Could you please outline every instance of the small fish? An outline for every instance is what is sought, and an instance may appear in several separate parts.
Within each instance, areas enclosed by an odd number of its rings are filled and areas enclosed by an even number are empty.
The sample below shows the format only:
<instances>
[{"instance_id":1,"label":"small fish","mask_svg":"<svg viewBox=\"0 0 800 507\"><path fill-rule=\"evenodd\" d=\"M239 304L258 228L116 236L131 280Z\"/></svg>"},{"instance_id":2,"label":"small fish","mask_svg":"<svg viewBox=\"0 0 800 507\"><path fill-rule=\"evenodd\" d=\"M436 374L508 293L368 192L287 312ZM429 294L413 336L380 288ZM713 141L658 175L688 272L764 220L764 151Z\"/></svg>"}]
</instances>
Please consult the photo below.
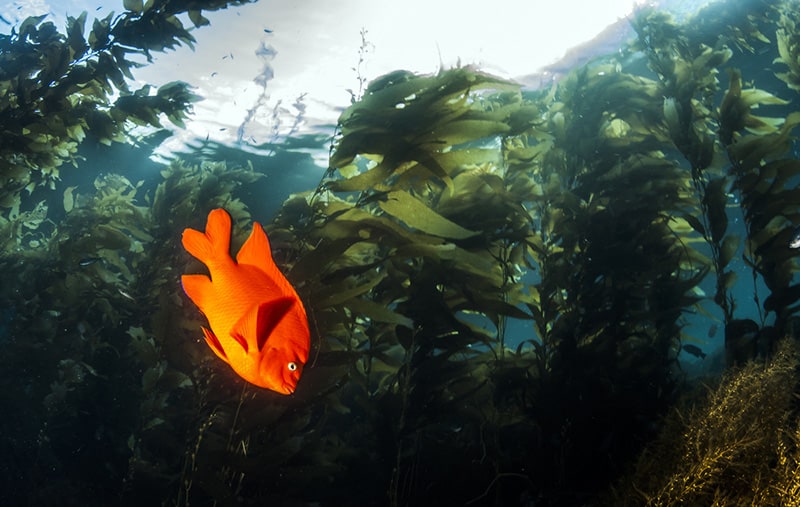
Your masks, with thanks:
<instances>
[{"instance_id":1,"label":"small fish","mask_svg":"<svg viewBox=\"0 0 800 507\"><path fill-rule=\"evenodd\" d=\"M273 30L266 28L263 29L264 33L268 33L269 34L273 33Z\"/></svg>"},{"instance_id":2,"label":"small fish","mask_svg":"<svg viewBox=\"0 0 800 507\"><path fill-rule=\"evenodd\" d=\"M127 292L124 290L120 288L117 289L120 295L127 299L135 302L137 300Z\"/></svg>"},{"instance_id":3,"label":"small fish","mask_svg":"<svg viewBox=\"0 0 800 507\"><path fill-rule=\"evenodd\" d=\"M789 247L793 249L797 249L800 248L800 226L797 226L793 231L792 236L789 243Z\"/></svg>"},{"instance_id":4,"label":"small fish","mask_svg":"<svg viewBox=\"0 0 800 507\"><path fill-rule=\"evenodd\" d=\"M709 328L707 336L712 339L716 334L718 329L718 325L714 322Z\"/></svg>"},{"instance_id":5,"label":"small fish","mask_svg":"<svg viewBox=\"0 0 800 507\"><path fill-rule=\"evenodd\" d=\"M78 261L79 266L82 267L86 267L91 265L97 262L103 260L99 257L88 257L82 259Z\"/></svg>"},{"instance_id":6,"label":"small fish","mask_svg":"<svg viewBox=\"0 0 800 507\"><path fill-rule=\"evenodd\" d=\"M239 251L235 260L230 256L231 216L223 209L216 209L209 212L205 233L188 228L183 231L182 242L186 250L209 267L210 277L204 274L183 275L181 280L184 291L208 319L210 329L202 328L206 342L216 355L231 366L235 372L250 383L284 394L290 394L294 392L308 358L310 343L310 333L305 309L295 290L274 263L268 238L259 223L254 223L251 234Z\"/></svg>"},{"instance_id":7,"label":"small fish","mask_svg":"<svg viewBox=\"0 0 800 507\"><path fill-rule=\"evenodd\" d=\"M698 347L694 345L690 344L686 344L682 346L683 351L694 356L702 359L706 359L706 354Z\"/></svg>"}]
</instances>

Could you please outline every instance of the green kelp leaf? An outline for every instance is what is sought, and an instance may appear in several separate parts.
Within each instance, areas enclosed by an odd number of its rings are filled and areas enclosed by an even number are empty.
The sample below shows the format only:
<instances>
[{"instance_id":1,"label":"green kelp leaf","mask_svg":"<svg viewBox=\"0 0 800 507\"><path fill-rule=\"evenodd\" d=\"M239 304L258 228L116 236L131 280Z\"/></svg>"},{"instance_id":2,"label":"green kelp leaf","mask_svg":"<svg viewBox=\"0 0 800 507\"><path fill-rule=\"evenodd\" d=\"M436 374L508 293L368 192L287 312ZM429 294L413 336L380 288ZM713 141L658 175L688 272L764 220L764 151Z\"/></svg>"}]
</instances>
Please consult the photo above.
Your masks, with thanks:
<instances>
[{"instance_id":1,"label":"green kelp leaf","mask_svg":"<svg viewBox=\"0 0 800 507\"><path fill-rule=\"evenodd\" d=\"M454 170L467 166L473 166L485 164L492 164L499 165L501 161L501 154L494 148L471 148L467 149L452 150L445 152L433 152L429 155L449 174L452 174Z\"/></svg>"},{"instance_id":2,"label":"green kelp leaf","mask_svg":"<svg viewBox=\"0 0 800 507\"><path fill-rule=\"evenodd\" d=\"M705 193L703 200L707 208L711 238L714 243L719 243L722 239L727 229L728 221L725 208L727 203L726 190L727 183L726 178L721 177L709 181L705 188Z\"/></svg>"},{"instance_id":3,"label":"green kelp leaf","mask_svg":"<svg viewBox=\"0 0 800 507\"><path fill-rule=\"evenodd\" d=\"M413 323L412 319L389 309L385 305L361 298L354 298L347 302L346 306L356 313L359 313L375 321L399 325L413 329Z\"/></svg>"},{"instance_id":4,"label":"green kelp leaf","mask_svg":"<svg viewBox=\"0 0 800 507\"><path fill-rule=\"evenodd\" d=\"M63 206L66 213L69 213L74 207L74 190L78 187L74 186L69 186L64 190L63 197Z\"/></svg>"},{"instance_id":5,"label":"green kelp leaf","mask_svg":"<svg viewBox=\"0 0 800 507\"><path fill-rule=\"evenodd\" d=\"M85 29L85 23L87 15L85 10L77 19L70 16L67 17L67 39L72 53L71 56L71 60L74 61L79 59L86 53L88 46L83 34Z\"/></svg>"},{"instance_id":6,"label":"green kelp leaf","mask_svg":"<svg viewBox=\"0 0 800 507\"><path fill-rule=\"evenodd\" d=\"M351 122L355 124L359 120L375 112L386 111L397 111L399 105L404 108L420 93L431 86L435 82L436 77L426 76L428 77L418 76L406 71L397 71L391 74L404 73L401 80L394 82L388 81L389 75L379 77L370 84L364 96L355 104L343 112L338 121L347 129ZM384 80L389 86L380 85Z\"/></svg>"},{"instance_id":7,"label":"green kelp leaf","mask_svg":"<svg viewBox=\"0 0 800 507\"><path fill-rule=\"evenodd\" d=\"M800 122L800 112L793 112L788 115L785 121L778 131L770 134L752 135L744 136L729 147L733 160L738 163L742 172L760 167L763 159L776 158L791 148L791 132Z\"/></svg>"},{"instance_id":8,"label":"green kelp leaf","mask_svg":"<svg viewBox=\"0 0 800 507\"><path fill-rule=\"evenodd\" d=\"M330 286L316 294L314 308L319 309L335 306L367 293L380 283L387 275L383 272L376 275L369 281L360 285L348 288L343 287L346 283L335 284Z\"/></svg>"},{"instance_id":9,"label":"green kelp leaf","mask_svg":"<svg viewBox=\"0 0 800 507\"><path fill-rule=\"evenodd\" d=\"M391 163L387 162L382 162L377 165L363 172L358 173L346 179L334 181L327 183L327 188L335 192L342 191L346 192L355 191L363 191L369 189L380 191L388 190L385 182L394 169Z\"/></svg>"},{"instance_id":10,"label":"green kelp leaf","mask_svg":"<svg viewBox=\"0 0 800 507\"><path fill-rule=\"evenodd\" d=\"M449 189L452 195L453 189L453 183L451 177L447 172L437 161L432 155L432 153L423 149L414 147L409 153L412 159L417 161L421 165L425 167L429 172L442 180Z\"/></svg>"},{"instance_id":11,"label":"green kelp leaf","mask_svg":"<svg viewBox=\"0 0 800 507\"><path fill-rule=\"evenodd\" d=\"M762 172L767 172L768 170L770 175L774 170L774 181L772 184L775 188L784 187L786 182L790 179L799 175L800 175L800 160L796 159L782 159L769 162L762 168Z\"/></svg>"},{"instance_id":12,"label":"green kelp leaf","mask_svg":"<svg viewBox=\"0 0 800 507\"><path fill-rule=\"evenodd\" d=\"M738 250L740 242L740 236L732 234L725 237L721 246L719 263L721 268L723 268L729 264Z\"/></svg>"},{"instance_id":13,"label":"green kelp leaf","mask_svg":"<svg viewBox=\"0 0 800 507\"><path fill-rule=\"evenodd\" d=\"M786 229L786 218L778 216L778 217L773 216L768 221L762 220L759 223L760 226L748 237L748 241L745 244L746 248L750 255L756 255L760 248L765 244L772 241L775 237ZM751 220L749 217L745 220Z\"/></svg>"},{"instance_id":14,"label":"green kelp leaf","mask_svg":"<svg viewBox=\"0 0 800 507\"><path fill-rule=\"evenodd\" d=\"M196 28L210 24L210 21L201 14L201 10L195 10L189 9L188 14L190 19Z\"/></svg>"},{"instance_id":15,"label":"green kelp leaf","mask_svg":"<svg viewBox=\"0 0 800 507\"><path fill-rule=\"evenodd\" d=\"M373 190L382 191L389 190L388 184L390 176L397 176L418 165L440 179L452 190L452 181L446 169L440 165L435 156L436 152L432 152L410 143L383 135L360 139L356 135L352 135L342 140L331 158L331 165L344 169L345 174L353 171L348 167L354 159L355 155L349 155L348 145L353 145L359 156L372 159L382 157L381 162L374 167L343 180L328 182L327 187L334 191L356 191ZM358 146L358 141L365 143ZM384 140L376 143L376 139Z\"/></svg>"},{"instance_id":16,"label":"green kelp leaf","mask_svg":"<svg viewBox=\"0 0 800 507\"><path fill-rule=\"evenodd\" d=\"M686 214L681 217L690 225L692 229L704 237L706 233L704 227L700 220L695 216L690 214Z\"/></svg>"},{"instance_id":17,"label":"green kelp leaf","mask_svg":"<svg viewBox=\"0 0 800 507\"><path fill-rule=\"evenodd\" d=\"M786 27L776 30L776 35L778 51L780 56L773 61L773 63L783 63L789 68L788 72L780 73L776 72L775 76L784 81L789 88L800 91L800 60L795 53L796 45L792 43L792 38L796 32L794 24L785 17L780 21Z\"/></svg>"},{"instance_id":18,"label":"green kelp leaf","mask_svg":"<svg viewBox=\"0 0 800 507\"><path fill-rule=\"evenodd\" d=\"M300 258L291 268L288 274L291 279L299 281L306 281L314 279L325 273L329 265L335 261L349 248L354 244L354 239L345 237L331 241L324 241L315 249L304 253Z\"/></svg>"},{"instance_id":19,"label":"green kelp leaf","mask_svg":"<svg viewBox=\"0 0 800 507\"><path fill-rule=\"evenodd\" d=\"M92 238L99 247L114 250L124 249L127 250L130 246L130 238L125 234L112 226L104 224L99 224L93 228Z\"/></svg>"},{"instance_id":20,"label":"green kelp leaf","mask_svg":"<svg viewBox=\"0 0 800 507\"><path fill-rule=\"evenodd\" d=\"M392 256L396 258L406 258L425 257L454 263L450 268L476 277L472 282L484 281L494 288L500 288L503 283L503 274L502 267L492 258L465 250L452 243L440 244L425 244L417 242L397 247Z\"/></svg>"},{"instance_id":21,"label":"green kelp leaf","mask_svg":"<svg viewBox=\"0 0 800 507\"><path fill-rule=\"evenodd\" d=\"M752 209L748 209L746 215L753 218L751 223L756 224L756 218L752 217L754 210L762 221L765 217L773 217L790 214L800 209L800 188L793 188L785 190L778 190L773 187L770 193L764 196L766 198L752 203Z\"/></svg>"},{"instance_id":22,"label":"green kelp leaf","mask_svg":"<svg viewBox=\"0 0 800 507\"><path fill-rule=\"evenodd\" d=\"M450 122L440 127L418 139L420 142L442 144L449 146L453 146L494 136L510 132L510 127L505 123L501 121L497 121L477 119L465 119Z\"/></svg>"},{"instance_id":23,"label":"green kelp leaf","mask_svg":"<svg viewBox=\"0 0 800 507\"><path fill-rule=\"evenodd\" d=\"M132 11L140 14L143 10L143 0L123 0L123 5L126 10Z\"/></svg>"},{"instance_id":24,"label":"green kelp leaf","mask_svg":"<svg viewBox=\"0 0 800 507\"><path fill-rule=\"evenodd\" d=\"M533 320L534 317L520 308L510 304L500 299L481 297L472 302L462 305L460 309L469 309L480 313L489 316L496 326L498 322L498 314L517 319L526 320Z\"/></svg>"},{"instance_id":25,"label":"green kelp leaf","mask_svg":"<svg viewBox=\"0 0 800 507\"><path fill-rule=\"evenodd\" d=\"M20 25L18 29L19 39L23 40L27 38L36 32L36 26L40 23L46 18L47 14L37 16L32 16L25 19Z\"/></svg>"},{"instance_id":26,"label":"green kelp leaf","mask_svg":"<svg viewBox=\"0 0 800 507\"><path fill-rule=\"evenodd\" d=\"M19 217L19 220L22 225L27 228L33 230L37 229L42 222L46 219L48 207L45 201L38 203L34 209L30 211L21 213Z\"/></svg>"},{"instance_id":27,"label":"green kelp leaf","mask_svg":"<svg viewBox=\"0 0 800 507\"><path fill-rule=\"evenodd\" d=\"M737 70L732 70L729 87L720 106L719 112L721 124L721 135L723 143L727 145L734 141L733 134L745 128L752 133L765 134L777 131L783 122L783 118L758 116L752 114L751 110L761 105L785 105L790 102L780 98L768 92L755 88L742 90L741 73Z\"/></svg>"},{"instance_id":28,"label":"green kelp leaf","mask_svg":"<svg viewBox=\"0 0 800 507\"><path fill-rule=\"evenodd\" d=\"M380 209L411 227L436 236L453 239L464 239L480 234L460 226L435 212L422 202L403 190L388 192L386 200L379 202Z\"/></svg>"},{"instance_id":29,"label":"green kelp leaf","mask_svg":"<svg viewBox=\"0 0 800 507\"><path fill-rule=\"evenodd\" d=\"M95 19L93 23L93 28L89 35L88 41L91 49L96 51L104 49L108 45L111 20L114 15L113 11L101 20Z\"/></svg>"}]
</instances>

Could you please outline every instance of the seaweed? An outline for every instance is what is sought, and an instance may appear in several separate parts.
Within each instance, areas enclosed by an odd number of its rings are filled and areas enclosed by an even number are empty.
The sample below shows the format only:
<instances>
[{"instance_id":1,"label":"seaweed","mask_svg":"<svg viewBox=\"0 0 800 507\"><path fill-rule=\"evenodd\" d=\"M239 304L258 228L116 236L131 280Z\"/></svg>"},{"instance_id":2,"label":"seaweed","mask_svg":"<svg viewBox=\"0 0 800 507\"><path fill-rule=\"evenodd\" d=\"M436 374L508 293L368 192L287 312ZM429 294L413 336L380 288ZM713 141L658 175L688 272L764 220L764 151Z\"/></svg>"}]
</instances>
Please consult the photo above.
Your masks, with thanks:
<instances>
[{"instance_id":1,"label":"seaweed","mask_svg":"<svg viewBox=\"0 0 800 507\"><path fill-rule=\"evenodd\" d=\"M140 56L151 62L151 52L172 49L182 44L192 47L194 39L176 15L187 12L195 26L208 24L201 10L214 10L242 4L248 1L194 1L156 0L152 1L124 1L125 11L117 16L112 13L102 19L95 19L87 38L85 34L87 13L67 18L66 34L62 33L44 15L26 19L8 35L0 35L0 155L0 169L4 182L0 196L0 207L9 208L16 205L23 188L29 192L42 186L54 189L64 162L76 166L79 160L78 146L88 138L104 144L128 141L127 133L135 124L161 128L161 114L180 127L198 97L192 93L187 83L176 81L161 86L154 92L148 84L131 92L127 82L134 79L132 70L144 65L134 57Z\"/></svg>"},{"instance_id":2,"label":"seaweed","mask_svg":"<svg viewBox=\"0 0 800 507\"><path fill-rule=\"evenodd\" d=\"M715 387L707 387L707 393L690 396L697 404L691 407L685 399L681 408L668 416L661 434L638 459L632 473L608 499L609 504L629 506L644 505L796 505L798 489L797 475L798 471L797 408L793 393L798 383L797 343L784 339L778 344L774 357L765 365L754 362L728 372Z\"/></svg>"}]
</instances>

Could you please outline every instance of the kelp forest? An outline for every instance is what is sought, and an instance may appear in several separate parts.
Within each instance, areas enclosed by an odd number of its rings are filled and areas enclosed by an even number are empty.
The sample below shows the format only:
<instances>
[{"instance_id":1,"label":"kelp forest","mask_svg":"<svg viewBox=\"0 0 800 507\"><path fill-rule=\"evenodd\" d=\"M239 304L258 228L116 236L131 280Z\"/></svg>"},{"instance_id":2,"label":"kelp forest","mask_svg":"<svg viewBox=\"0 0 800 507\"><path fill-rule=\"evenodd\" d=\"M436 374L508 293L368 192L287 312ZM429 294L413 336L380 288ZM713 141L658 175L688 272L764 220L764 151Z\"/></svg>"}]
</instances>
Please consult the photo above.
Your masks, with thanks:
<instances>
[{"instance_id":1,"label":"kelp forest","mask_svg":"<svg viewBox=\"0 0 800 507\"><path fill-rule=\"evenodd\" d=\"M365 83L320 147L331 151L320 184L276 201L274 216L253 215L259 195L250 191L277 169L228 147L178 154L148 177L90 164L89 151L121 145L152 150L136 129L181 128L198 98L189 82L130 89L136 69L151 62L153 53L195 44L191 29L215 30L202 13L249 3L220 0L124 0L122 13L89 22L85 12L69 19L64 33L44 17L29 18L0 37L0 375L3 397L1 481L3 505L330 506L800 505L800 420L798 416L800 279L794 237L800 224L800 152L796 139L800 116L800 5L795 0L753 0L713 3L680 22L656 8L640 7L630 19L636 35L620 52L593 60L535 92L467 65L424 75L399 70ZM180 275L204 270L179 244L183 228L203 229L209 209L224 207L233 216L235 252L255 220L265 225L276 261L305 303L311 329L311 355L295 394L285 396L247 384L202 343L203 318L181 289ZM686 373L689 360L709 365L714 353L724 365L699 377ZM691 333L697 323L720 323L721 335ZM66 185L67 175L90 171L92 184Z\"/></svg>"}]
</instances>

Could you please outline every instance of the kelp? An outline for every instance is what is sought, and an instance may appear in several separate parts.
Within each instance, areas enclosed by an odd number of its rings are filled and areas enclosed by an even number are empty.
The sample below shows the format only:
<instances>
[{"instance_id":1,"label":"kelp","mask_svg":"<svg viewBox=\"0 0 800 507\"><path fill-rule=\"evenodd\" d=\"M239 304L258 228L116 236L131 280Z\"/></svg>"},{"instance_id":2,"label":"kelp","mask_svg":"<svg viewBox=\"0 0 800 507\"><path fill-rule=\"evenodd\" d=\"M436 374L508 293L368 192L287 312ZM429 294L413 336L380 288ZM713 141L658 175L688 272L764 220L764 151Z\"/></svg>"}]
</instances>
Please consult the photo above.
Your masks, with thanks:
<instances>
[{"instance_id":1,"label":"kelp","mask_svg":"<svg viewBox=\"0 0 800 507\"><path fill-rule=\"evenodd\" d=\"M630 506L659 505L796 505L799 489L798 423L793 392L798 386L798 362L797 343L785 339L777 347L775 356L765 365L753 363L727 373L716 386L707 388L707 392L694 395L683 403L680 409L669 416L660 435L639 458L631 475L625 479L625 483L607 499L610 505Z\"/></svg>"},{"instance_id":2,"label":"kelp","mask_svg":"<svg viewBox=\"0 0 800 507\"><path fill-rule=\"evenodd\" d=\"M733 53L723 45L735 33L734 40L741 40L741 32L729 26L730 31L719 36L714 48L691 38L688 30L673 24L661 14L644 10L634 23L639 36L639 45L646 50L649 64L658 75L665 98L664 116L672 142L692 166L692 183L700 197L701 221L693 220L689 223L708 243L716 279L716 292L713 300L721 309L730 332L726 334L729 361L747 361L754 353L740 355L741 350L759 350L761 354L769 352L775 337L785 334L795 298L790 287L795 257L788 247L788 235L797 218L793 212L798 203L788 188L795 173L793 160L778 160L790 147L790 135L797 123L796 112L784 117L757 116L752 111L758 107L788 105L788 101L759 88L743 88L741 70L729 68L729 86L722 100L716 105L715 93L719 88L716 78L716 67L730 59ZM757 276L764 280L772 294L767 298L771 304L763 306L757 291L754 295L760 317L760 336L743 337L738 334L751 326L741 326L735 315L736 301L732 292L737 277L730 265L743 243L743 260L753 268L754 288ZM760 11L753 8L745 17L755 45L768 42L760 26L775 22L778 6ZM735 195L748 228L744 243L739 235L728 232L730 195ZM781 63L787 62L786 31L780 28L776 32ZM776 22L782 26L790 26L792 9L787 8ZM767 325L767 312L776 312L776 325ZM655 44L661 34L668 34L668 43ZM749 340L754 346L742 348L742 340ZM775 73L777 77L786 80L786 74Z\"/></svg>"},{"instance_id":3,"label":"kelp","mask_svg":"<svg viewBox=\"0 0 800 507\"><path fill-rule=\"evenodd\" d=\"M63 163L77 166L79 159L78 148L87 138L105 144L128 141L127 133L135 124L162 128L161 115L180 128L198 97L192 93L189 84L178 81L168 83L154 90L148 84L132 92L127 83L134 79L132 70L144 65L134 57L141 56L152 62L151 52L172 49L182 44L192 47L194 38L176 15L188 12L196 28L209 22L200 13L248 2L244 1L198 1L151 0L124 2L125 11L116 16L112 13L102 19L96 19L86 36L87 13L67 18L66 33L61 33L45 15L27 18L8 35L0 35L0 172L4 182L0 195L0 207L9 208L18 205L21 190L25 189L30 193L38 187L55 188Z\"/></svg>"},{"instance_id":4,"label":"kelp","mask_svg":"<svg viewBox=\"0 0 800 507\"><path fill-rule=\"evenodd\" d=\"M798 35L796 14L791 11L787 11L781 15L779 22L779 27L775 33L779 56L772 62L784 65L788 68L785 72L776 72L775 75L786 83L789 88L796 91L800 91L800 35Z\"/></svg>"},{"instance_id":5,"label":"kelp","mask_svg":"<svg viewBox=\"0 0 800 507\"><path fill-rule=\"evenodd\" d=\"M35 434L43 430L49 437L38 444L39 453L49 457L39 464L52 468L57 478L30 498L42 501L59 488L76 487L85 479L76 472L103 479L103 499L120 495L120 490L110 492L125 479L133 487L175 477L183 456L181 443L195 414L195 394L207 381L198 376L204 356L192 337L200 326L199 316L185 311L174 261L183 225L199 219L202 210L225 206L240 226L249 216L243 203L231 195L239 186L253 183L259 176L250 168L233 168L219 162L190 167L177 162L163 170L162 182L154 189L112 173L97 177L91 190L68 189L65 193L65 217L51 228L45 216L24 218L26 226L40 233L38 248L27 247L14 257L3 256L3 287L28 287L24 293L3 294L4 305L14 299L17 316L10 334L19 337L10 343L9 359L24 353L30 360L3 362L8 376L32 366L41 373L33 394L43 400L32 419L42 424L29 429ZM96 457L96 464L84 459L74 470L58 441L71 438L67 430L85 423L85 407L97 403L115 407L90 422L96 437L87 451ZM244 242L244 230L237 227L236 241ZM147 502L144 488L132 496ZM11 401L16 406L23 405L25 397Z\"/></svg>"}]
</instances>

